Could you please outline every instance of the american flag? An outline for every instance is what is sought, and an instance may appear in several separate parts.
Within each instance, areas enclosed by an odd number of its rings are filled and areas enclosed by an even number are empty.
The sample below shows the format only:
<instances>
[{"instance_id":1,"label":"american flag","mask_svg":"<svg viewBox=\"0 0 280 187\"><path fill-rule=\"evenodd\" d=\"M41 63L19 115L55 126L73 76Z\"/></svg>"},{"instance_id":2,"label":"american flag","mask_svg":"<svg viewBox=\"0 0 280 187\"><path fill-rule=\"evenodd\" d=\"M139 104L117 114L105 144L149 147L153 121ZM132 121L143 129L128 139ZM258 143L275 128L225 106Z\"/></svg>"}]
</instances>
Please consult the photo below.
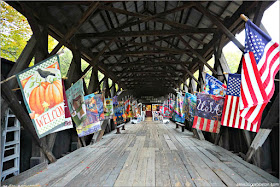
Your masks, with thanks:
<instances>
[{"instance_id":1,"label":"american flag","mask_svg":"<svg viewBox=\"0 0 280 187\"><path fill-rule=\"evenodd\" d=\"M259 127L258 123L254 125L249 122L240 116L239 105L240 95L241 75L239 74L229 74L227 90L223 111L221 123L224 127L225 126L242 129L251 131L256 132L258 131Z\"/></svg>"},{"instance_id":2,"label":"american flag","mask_svg":"<svg viewBox=\"0 0 280 187\"><path fill-rule=\"evenodd\" d=\"M279 45L271 40L271 38L262 31L255 25L249 20L246 23L245 33L246 33L244 57L242 62L241 83L240 110L240 115L253 124L260 123L263 110L273 95L275 89L274 86L274 80L275 76L279 70Z\"/></svg>"},{"instance_id":3,"label":"american flag","mask_svg":"<svg viewBox=\"0 0 280 187\"><path fill-rule=\"evenodd\" d=\"M221 122L217 120L213 120L200 117L196 116L194 116L194 120L192 129L193 128L194 128L204 131L214 133L219 133L221 124Z\"/></svg>"}]
</instances>

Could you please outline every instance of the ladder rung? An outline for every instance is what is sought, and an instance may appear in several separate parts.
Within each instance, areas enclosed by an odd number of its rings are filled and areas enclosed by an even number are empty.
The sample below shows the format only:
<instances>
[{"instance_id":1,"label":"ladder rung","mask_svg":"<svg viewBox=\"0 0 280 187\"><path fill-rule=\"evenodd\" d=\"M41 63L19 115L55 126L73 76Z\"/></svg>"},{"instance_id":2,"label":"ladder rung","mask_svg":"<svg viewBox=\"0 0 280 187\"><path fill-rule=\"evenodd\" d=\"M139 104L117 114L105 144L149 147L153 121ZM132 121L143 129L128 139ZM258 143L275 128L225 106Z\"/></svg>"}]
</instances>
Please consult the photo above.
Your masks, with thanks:
<instances>
[{"instance_id":1,"label":"ladder rung","mask_svg":"<svg viewBox=\"0 0 280 187\"><path fill-rule=\"evenodd\" d=\"M2 176L6 176L15 172L19 172L19 169L14 167L3 171L2 172Z\"/></svg>"},{"instance_id":2,"label":"ladder rung","mask_svg":"<svg viewBox=\"0 0 280 187\"><path fill-rule=\"evenodd\" d=\"M5 148L5 151L15 149L17 147L8 147L10 148Z\"/></svg>"},{"instance_id":3,"label":"ladder rung","mask_svg":"<svg viewBox=\"0 0 280 187\"><path fill-rule=\"evenodd\" d=\"M7 131L6 132L19 131L20 129L20 127L7 127Z\"/></svg>"},{"instance_id":4,"label":"ladder rung","mask_svg":"<svg viewBox=\"0 0 280 187\"><path fill-rule=\"evenodd\" d=\"M11 117L17 117L13 114L9 114L6 116Z\"/></svg>"},{"instance_id":5,"label":"ladder rung","mask_svg":"<svg viewBox=\"0 0 280 187\"><path fill-rule=\"evenodd\" d=\"M17 140L13 140L15 141L10 141L5 143L5 146L8 146L18 144L20 142Z\"/></svg>"},{"instance_id":6,"label":"ladder rung","mask_svg":"<svg viewBox=\"0 0 280 187\"><path fill-rule=\"evenodd\" d=\"M3 162L6 162L13 159L18 158L19 158L19 155L18 154L14 154L3 158Z\"/></svg>"}]
</instances>

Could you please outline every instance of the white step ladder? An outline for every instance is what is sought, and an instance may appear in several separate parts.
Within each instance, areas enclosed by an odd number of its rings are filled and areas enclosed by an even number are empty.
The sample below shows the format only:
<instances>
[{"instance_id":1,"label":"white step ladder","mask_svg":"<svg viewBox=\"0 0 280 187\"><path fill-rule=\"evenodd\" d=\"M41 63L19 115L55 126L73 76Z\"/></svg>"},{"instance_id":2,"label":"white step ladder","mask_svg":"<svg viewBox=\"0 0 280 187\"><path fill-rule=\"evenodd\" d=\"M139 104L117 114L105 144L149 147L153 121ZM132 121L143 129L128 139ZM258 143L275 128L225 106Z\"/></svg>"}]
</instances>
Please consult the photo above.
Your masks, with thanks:
<instances>
[{"instance_id":1,"label":"white step ladder","mask_svg":"<svg viewBox=\"0 0 280 187\"><path fill-rule=\"evenodd\" d=\"M20 174L20 124L18 120L9 108L6 112L5 115L5 119L4 121L5 127L2 133L2 139L3 141L1 149L1 171L2 169L1 177L1 181L5 180L6 177L11 174L16 175ZM4 163L10 161L10 160L14 160L13 167L5 170L3 170ZM13 140L11 141L7 141L7 135L8 133L13 135ZM5 152L13 149L13 153L10 155L5 155ZM14 118L14 122L13 125L9 125L9 121L13 120Z\"/></svg>"}]
</instances>

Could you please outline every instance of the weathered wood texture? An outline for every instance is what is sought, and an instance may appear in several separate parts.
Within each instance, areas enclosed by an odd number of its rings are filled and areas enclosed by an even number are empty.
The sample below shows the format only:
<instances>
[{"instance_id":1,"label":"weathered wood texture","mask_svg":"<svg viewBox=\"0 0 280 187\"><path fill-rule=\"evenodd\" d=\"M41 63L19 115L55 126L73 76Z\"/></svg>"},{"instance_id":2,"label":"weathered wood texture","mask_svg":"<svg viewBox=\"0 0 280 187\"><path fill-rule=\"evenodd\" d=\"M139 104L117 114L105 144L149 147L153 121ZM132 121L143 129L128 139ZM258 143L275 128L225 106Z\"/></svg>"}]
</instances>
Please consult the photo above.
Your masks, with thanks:
<instances>
[{"instance_id":1,"label":"weathered wood texture","mask_svg":"<svg viewBox=\"0 0 280 187\"><path fill-rule=\"evenodd\" d=\"M81 148L73 152L58 160L55 164L51 164L43 171L27 179L20 182L19 184L39 184L43 186L145 186L229 186L244 185L248 183L277 183L278 179L255 166L243 161L241 158L226 150L209 142L200 140L193 138L193 134L187 130L183 133L178 129L174 129L175 123L163 124L146 120L138 124L130 124L126 125L126 130L119 134L111 133L104 136L102 140L93 145Z\"/></svg>"}]
</instances>

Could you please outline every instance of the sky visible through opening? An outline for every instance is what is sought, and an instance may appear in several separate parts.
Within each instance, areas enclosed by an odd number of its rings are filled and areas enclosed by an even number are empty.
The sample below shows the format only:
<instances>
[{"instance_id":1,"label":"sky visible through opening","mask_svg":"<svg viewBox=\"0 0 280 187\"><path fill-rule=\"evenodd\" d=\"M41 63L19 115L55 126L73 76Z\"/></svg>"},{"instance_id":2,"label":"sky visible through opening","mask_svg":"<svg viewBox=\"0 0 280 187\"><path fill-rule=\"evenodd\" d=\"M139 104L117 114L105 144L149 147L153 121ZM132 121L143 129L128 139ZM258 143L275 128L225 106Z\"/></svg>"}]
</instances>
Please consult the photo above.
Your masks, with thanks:
<instances>
[{"instance_id":1,"label":"sky visible through opening","mask_svg":"<svg viewBox=\"0 0 280 187\"><path fill-rule=\"evenodd\" d=\"M279 45L279 25L280 19L279 21L280 14L279 16L280 5L279 0L276 1L276 2L265 11L262 19L262 23L268 32L271 37L273 41L277 42ZM239 51L239 50L232 41L224 47L223 51ZM244 45L245 43L245 34L244 30L238 34L236 34L236 37L241 44Z\"/></svg>"}]
</instances>

